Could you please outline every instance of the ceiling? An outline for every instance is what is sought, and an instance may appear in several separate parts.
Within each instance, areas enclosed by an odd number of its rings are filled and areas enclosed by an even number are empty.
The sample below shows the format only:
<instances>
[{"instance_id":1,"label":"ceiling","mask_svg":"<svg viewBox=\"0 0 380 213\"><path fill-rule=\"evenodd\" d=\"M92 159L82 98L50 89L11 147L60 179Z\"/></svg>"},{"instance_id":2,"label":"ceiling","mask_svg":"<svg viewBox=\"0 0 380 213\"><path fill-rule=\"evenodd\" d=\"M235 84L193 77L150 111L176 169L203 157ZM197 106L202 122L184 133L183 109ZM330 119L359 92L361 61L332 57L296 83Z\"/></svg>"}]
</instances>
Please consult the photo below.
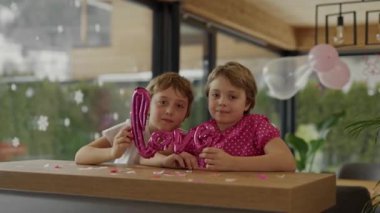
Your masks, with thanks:
<instances>
[{"instance_id":1,"label":"ceiling","mask_svg":"<svg viewBox=\"0 0 380 213\"><path fill-rule=\"evenodd\" d=\"M316 5L330 3L335 3L346 2L349 0L244 0L254 5L260 9L272 15L272 16L284 21L292 26L298 27L305 26L315 26L315 17ZM365 11L372 10L380 10L380 0L367 0L364 2L361 0L351 0L359 3L349 4L344 4L342 7L342 12L347 11L356 11L357 23L364 23L366 14ZM339 5L333 5L331 6L320 6L318 12L319 10L319 15L318 22L324 24L325 15L339 12ZM379 18L378 13L371 13L370 18L370 23L378 22ZM345 24L349 24L352 23L352 17L345 17Z\"/></svg>"}]
</instances>

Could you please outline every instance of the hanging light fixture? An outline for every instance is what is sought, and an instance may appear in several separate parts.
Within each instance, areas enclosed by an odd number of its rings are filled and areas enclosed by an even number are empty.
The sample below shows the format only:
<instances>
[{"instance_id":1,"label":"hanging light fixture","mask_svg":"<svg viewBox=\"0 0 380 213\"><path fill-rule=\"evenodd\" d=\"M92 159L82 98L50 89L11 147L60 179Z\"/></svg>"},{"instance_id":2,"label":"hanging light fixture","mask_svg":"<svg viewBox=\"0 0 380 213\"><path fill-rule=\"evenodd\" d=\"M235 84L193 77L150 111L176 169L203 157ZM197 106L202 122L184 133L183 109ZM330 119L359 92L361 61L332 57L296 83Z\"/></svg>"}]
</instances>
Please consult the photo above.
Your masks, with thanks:
<instances>
[{"instance_id":1,"label":"hanging light fixture","mask_svg":"<svg viewBox=\"0 0 380 213\"><path fill-rule=\"evenodd\" d=\"M369 11L366 11L366 23L365 30L366 35L365 44L368 45L373 45L380 44L380 10L373 10ZM369 20L370 14L376 14L371 17L376 17L377 21L374 34L375 34L375 38L373 39L370 39L369 31ZM371 42L370 40L371 40L373 41ZM376 15L378 16L375 16ZM374 41L376 42L373 42Z\"/></svg>"},{"instance_id":2,"label":"hanging light fixture","mask_svg":"<svg viewBox=\"0 0 380 213\"><path fill-rule=\"evenodd\" d=\"M339 14L337 18L336 35L335 33L334 39L334 43L340 45L344 43L344 19L342 15L342 4L340 4Z\"/></svg>"},{"instance_id":3,"label":"hanging light fixture","mask_svg":"<svg viewBox=\"0 0 380 213\"><path fill-rule=\"evenodd\" d=\"M365 3L376 2L380 1L380 0L362 0L358 1L353 1L339 2L319 4L316 5L315 14L315 44L321 43L320 41L318 19L320 15L322 8L331 7L328 9L338 8L338 13L325 14L325 30L324 43L332 43L336 46L353 46L357 45L357 28L356 15L357 11L344 11L344 5L351 5ZM370 11L366 11L365 28L365 36L363 40L365 39L365 45L380 45L380 10L372 10ZM369 20L370 14L374 13L377 15L376 18L377 27L369 27ZM336 22L334 34L330 37L331 26L330 22L331 18L336 18ZM376 9L380 9L380 4L376 3L378 4L373 4ZM348 18L350 25L345 25L346 18ZM372 14L371 18L373 24L374 17ZM364 8L359 5L358 8ZM354 8L352 6L348 8Z\"/></svg>"},{"instance_id":4,"label":"hanging light fixture","mask_svg":"<svg viewBox=\"0 0 380 213\"><path fill-rule=\"evenodd\" d=\"M380 12L379 14L377 28L376 40L380 42Z\"/></svg>"}]
</instances>

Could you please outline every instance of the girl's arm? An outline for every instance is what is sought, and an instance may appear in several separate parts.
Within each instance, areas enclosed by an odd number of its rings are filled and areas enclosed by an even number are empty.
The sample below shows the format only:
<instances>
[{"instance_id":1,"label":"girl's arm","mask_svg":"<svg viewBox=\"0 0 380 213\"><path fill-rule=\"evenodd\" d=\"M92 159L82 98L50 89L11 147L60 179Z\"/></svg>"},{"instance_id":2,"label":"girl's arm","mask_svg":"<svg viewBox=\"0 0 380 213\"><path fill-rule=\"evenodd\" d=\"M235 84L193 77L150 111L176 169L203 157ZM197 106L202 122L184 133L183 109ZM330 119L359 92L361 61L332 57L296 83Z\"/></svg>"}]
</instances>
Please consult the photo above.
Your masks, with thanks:
<instances>
[{"instance_id":1,"label":"girl's arm","mask_svg":"<svg viewBox=\"0 0 380 213\"><path fill-rule=\"evenodd\" d=\"M274 138L267 143L264 148L265 154L260 156L250 157L237 157L236 160L238 169L243 170L247 169L249 171L273 171L294 172L296 169L296 162L293 155L288 147L284 141L280 138Z\"/></svg>"},{"instance_id":2,"label":"girl's arm","mask_svg":"<svg viewBox=\"0 0 380 213\"><path fill-rule=\"evenodd\" d=\"M264 148L265 154L260 156L250 156L246 157L236 156L232 156L220 149L214 148L205 148L199 156L205 158L208 169L214 170L225 171L273 171L294 172L296 168L296 164L293 155L288 147L282 139L277 137L278 138L274 138L267 143Z\"/></svg>"}]
</instances>

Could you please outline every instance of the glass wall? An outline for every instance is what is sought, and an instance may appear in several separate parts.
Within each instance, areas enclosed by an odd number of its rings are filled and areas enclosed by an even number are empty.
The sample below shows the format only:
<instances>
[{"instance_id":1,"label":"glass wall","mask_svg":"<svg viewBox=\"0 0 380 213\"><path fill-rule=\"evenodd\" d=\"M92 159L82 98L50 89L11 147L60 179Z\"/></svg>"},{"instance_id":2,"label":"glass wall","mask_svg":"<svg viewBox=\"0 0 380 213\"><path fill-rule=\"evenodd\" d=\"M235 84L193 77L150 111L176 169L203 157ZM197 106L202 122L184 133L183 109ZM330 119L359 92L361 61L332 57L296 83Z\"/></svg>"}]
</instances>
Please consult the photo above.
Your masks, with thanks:
<instances>
[{"instance_id":1,"label":"glass wall","mask_svg":"<svg viewBox=\"0 0 380 213\"><path fill-rule=\"evenodd\" d=\"M69 0L2 0L0 4L0 143L1 147L22 147L22 154L11 160L40 158L53 159L73 159L76 151L83 145L100 136L101 130L117 123L122 122L129 116L130 95L136 86L145 86L151 75L152 31L152 21L153 13L151 9L140 4L122 0L107 1L103 0L93 1ZM148 70L150 74L143 73Z\"/></svg>"},{"instance_id":2,"label":"glass wall","mask_svg":"<svg viewBox=\"0 0 380 213\"><path fill-rule=\"evenodd\" d=\"M188 78L192 83L194 94L194 99L192 107L191 116L187 119L183 125L183 128L187 130L192 127L204 121L208 118L207 101L204 92L205 78L207 74L203 66L204 62L204 47L206 36L206 31L202 29L184 22L181 22L181 26L180 30L181 34L180 41L180 74Z\"/></svg>"},{"instance_id":3,"label":"glass wall","mask_svg":"<svg viewBox=\"0 0 380 213\"><path fill-rule=\"evenodd\" d=\"M313 171L336 171L340 168L342 164L349 162L380 162L380 148L379 137L377 132L373 130L364 132L357 137L348 134L345 129L351 122L379 117L380 101L380 55L365 55L363 56L350 56L340 57L349 67L351 76L350 81L342 90L335 90L324 87L314 75L307 85L296 97L296 112L297 134L303 138L311 138L319 134L315 128L317 124L332 118L334 114L344 112L343 116L337 123L332 126L327 134L327 139L320 152L317 153L315 161L313 165Z\"/></svg>"}]
</instances>

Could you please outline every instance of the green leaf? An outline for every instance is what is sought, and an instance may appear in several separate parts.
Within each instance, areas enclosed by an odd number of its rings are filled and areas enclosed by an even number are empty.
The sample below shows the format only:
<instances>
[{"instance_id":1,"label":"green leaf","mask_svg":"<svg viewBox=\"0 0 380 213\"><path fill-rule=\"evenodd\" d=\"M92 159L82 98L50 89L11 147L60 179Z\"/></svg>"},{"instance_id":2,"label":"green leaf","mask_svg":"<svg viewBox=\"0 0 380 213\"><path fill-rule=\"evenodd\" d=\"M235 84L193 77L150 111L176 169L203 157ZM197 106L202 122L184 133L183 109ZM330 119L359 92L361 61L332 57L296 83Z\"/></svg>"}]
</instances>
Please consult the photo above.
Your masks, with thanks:
<instances>
[{"instance_id":1,"label":"green leaf","mask_svg":"<svg viewBox=\"0 0 380 213\"><path fill-rule=\"evenodd\" d=\"M380 130L380 117L372 119L358 121L351 123L345 127L345 132L353 136L357 137L363 130L368 129Z\"/></svg>"},{"instance_id":2,"label":"green leaf","mask_svg":"<svg viewBox=\"0 0 380 213\"><path fill-rule=\"evenodd\" d=\"M299 155L299 159L296 159L297 168L299 171L303 171L306 167L306 164L308 156L308 152L309 148L307 143L306 142L306 141L301 138L298 137L292 133L288 133L285 137L285 140L294 151L295 153Z\"/></svg>"},{"instance_id":3,"label":"green leaf","mask_svg":"<svg viewBox=\"0 0 380 213\"><path fill-rule=\"evenodd\" d=\"M309 148L308 145L305 140L301 138L296 136L296 135L292 133L288 133L285 137L285 140L291 147L292 148L300 154L302 153L306 154L307 153Z\"/></svg>"},{"instance_id":4,"label":"green leaf","mask_svg":"<svg viewBox=\"0 0 380 213\"><path fill-rule=\"evenodd\" d=\"M331 116L324 120L320 122L316 125L318 130L324 136L321 136L325 138L330 129L337 124L342 117L345 116L346 112L344 110L342 111L337 113L333 113Z\"/></svg>"},{"instance_id":5,"label":"green leaf","mask_svg":"<svg viewBox=\"0 0 380 213\"><path fill-rule=\"evenodd\" d=\"M298 171L302 171L305 170L306 166L306 162L305 161L297 160L296 159L296 163L297 169Z\"/></svg>"},{"instance_id":6,"label":"green leaf","mask_svg":"<svg viewBox=\"0 0 380 213\"><path fill-rule=\"evenodd\" d=\"M317 151L325 144L326 140L322 139L318 139L316 140L311 140L310 142L311 148L309 152L311 154L315 153Z\"/></svg>"}]
</instances>

